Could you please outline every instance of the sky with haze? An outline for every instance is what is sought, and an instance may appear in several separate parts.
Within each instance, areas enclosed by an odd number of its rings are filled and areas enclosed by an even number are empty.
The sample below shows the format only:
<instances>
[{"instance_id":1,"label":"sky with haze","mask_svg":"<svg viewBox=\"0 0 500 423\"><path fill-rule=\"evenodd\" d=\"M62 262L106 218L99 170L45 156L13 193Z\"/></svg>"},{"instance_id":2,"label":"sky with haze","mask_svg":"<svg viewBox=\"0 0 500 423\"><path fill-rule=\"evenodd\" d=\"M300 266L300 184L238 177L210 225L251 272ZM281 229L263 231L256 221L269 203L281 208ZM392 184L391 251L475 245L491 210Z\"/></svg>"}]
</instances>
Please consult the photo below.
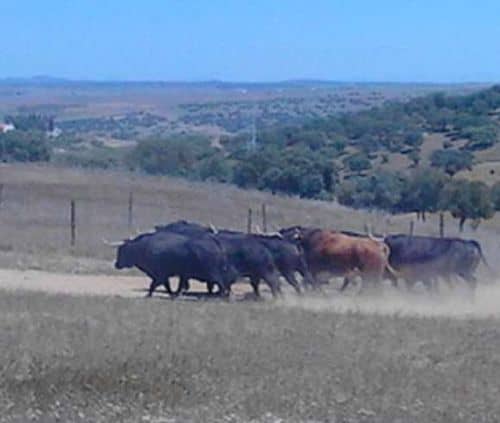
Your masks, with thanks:
<instances>
[{"instance_id":1,"label":"sky with haze","mask_svg":"<svg viewBox=\"0 0 500 423\"><path fill-rule=\"evenodd\" d=\"M292 79L323 79L343 81L448 82L500 82L500 0L279 0L141 0L0 0L0 78L45 75L76 79L119 80L174 80L193 81L217 79L231 81L274 81Z\"/></svg>"}]
</instances>

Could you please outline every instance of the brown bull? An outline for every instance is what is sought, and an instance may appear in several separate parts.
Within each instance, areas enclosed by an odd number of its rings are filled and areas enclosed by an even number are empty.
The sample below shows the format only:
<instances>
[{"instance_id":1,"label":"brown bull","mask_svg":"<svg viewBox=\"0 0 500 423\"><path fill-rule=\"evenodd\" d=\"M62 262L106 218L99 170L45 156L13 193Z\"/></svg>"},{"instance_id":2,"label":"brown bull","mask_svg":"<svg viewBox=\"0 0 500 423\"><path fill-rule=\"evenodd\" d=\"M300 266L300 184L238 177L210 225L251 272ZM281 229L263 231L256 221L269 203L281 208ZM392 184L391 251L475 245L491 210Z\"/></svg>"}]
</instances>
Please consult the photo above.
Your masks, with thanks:
<instances>
[{"instance_id":1,"label":"brown bull","mask_svg":"<svg viewBox=\"0 0 500 423\"><path fill-rule=\"evenodd\" d=\"M396 273L389 264L388 259L390 252L389 247L384 243L368 237L357 237L330 230L296 227L281 230L284 237L298 241L303 249L309 269L315 280L320 272L326 272L338 276L345 276L341 291L345 289L352 278L359 275L363 280L377 283L381 281L385 272L396 275Z\"/></svg>"}]
</instances>

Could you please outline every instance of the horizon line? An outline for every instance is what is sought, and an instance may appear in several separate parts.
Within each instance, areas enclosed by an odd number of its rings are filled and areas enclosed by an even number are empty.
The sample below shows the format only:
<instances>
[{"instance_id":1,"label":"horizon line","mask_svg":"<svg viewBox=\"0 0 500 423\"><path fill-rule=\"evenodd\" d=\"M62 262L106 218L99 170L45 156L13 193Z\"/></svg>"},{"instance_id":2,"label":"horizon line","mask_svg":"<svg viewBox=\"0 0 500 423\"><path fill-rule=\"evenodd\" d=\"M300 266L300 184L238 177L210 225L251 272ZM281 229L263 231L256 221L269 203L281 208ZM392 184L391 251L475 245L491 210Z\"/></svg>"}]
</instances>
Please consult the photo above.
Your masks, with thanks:
<instances>
[{"instance_id":1,"label":"horizon line","mask_svg":"<svg viewBox=\"0 0 500 423\"><path fill-rule=\"evenodd\" d=\"M211 78L203 79L127 79L93 78L73 78L59 77L47 75L32 75L34 76L24 77L12 76L0 77L0 83L50 83L54 84L61 83L88 83L103 84L110 83L133 84L183 84L187 85L206 84L249 85L309 84L360 84L367 85L371 84L408 85L492 85L500 82L500 81L480 81L476 80L462 81L438 81L416 80L399 81L395 80L361 80L306 78L295 78L271 80L238 80Z\"/></svg>"}]
</instances>

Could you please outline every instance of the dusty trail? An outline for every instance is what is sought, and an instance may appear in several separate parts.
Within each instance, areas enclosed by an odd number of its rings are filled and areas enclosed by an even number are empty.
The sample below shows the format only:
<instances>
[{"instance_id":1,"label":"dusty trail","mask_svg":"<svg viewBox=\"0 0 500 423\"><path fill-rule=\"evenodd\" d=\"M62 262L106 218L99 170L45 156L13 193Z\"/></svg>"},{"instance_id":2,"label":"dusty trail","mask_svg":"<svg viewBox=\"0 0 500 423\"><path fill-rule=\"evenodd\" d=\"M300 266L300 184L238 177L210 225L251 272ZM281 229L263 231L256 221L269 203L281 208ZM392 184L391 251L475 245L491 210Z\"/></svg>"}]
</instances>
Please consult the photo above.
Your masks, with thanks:
<instances>
[{"instance_id":1,"label":"dusty trail","mask_svg":"<svg viewBox=\"0 0 500 423\"><path fill-rule=\"evenodd\" d=\"M386 289L382 295L372 296L341 295L331 288L325 296L321 295L298 297L292 293L276 303L277 307L297 308L319 312L357 312L370 313L451 317L460 318L482 318L491 317L500 318L500 283L479 286L473 301L459 289L454 291L444 292L442 296L431 297L422 293L409 294L391 289ZM79 275L30 270L26 271L9 269L0 269L0 290L23 290L74 295L87 295L133 297L139 298L144 297L149 280L142 276L100 275ZM247 284L235 284L231 290L237 299L251 291ZM206 285L191 281L191 293L206 293ZM155 293L155 297L165 297L166 294L161 286ZM262 283L261 290L267 290Z\"/></svg>"},{"instance_id":2,"label":"dusty trail","mask_svg":"<svg viewBox=\"0 0 500 423\"><path fill-rule=\"evenodd\" d=\"M0 289L9 290L17 290L40 291L51 293L59 293L77 295L116 296L125 297L143 297L149 284L148 278L143 276L99 275L84 275L46 272L47 271L29 270L0 269ZM191 280L190 285L190 291L197 293L206 293L206 285ZM246 286L238 283L232 290L238 294L241 294L247 291ZM155 293L155 297L165 295L163 287L159 287Z\"/></svg>"}]
</instances>

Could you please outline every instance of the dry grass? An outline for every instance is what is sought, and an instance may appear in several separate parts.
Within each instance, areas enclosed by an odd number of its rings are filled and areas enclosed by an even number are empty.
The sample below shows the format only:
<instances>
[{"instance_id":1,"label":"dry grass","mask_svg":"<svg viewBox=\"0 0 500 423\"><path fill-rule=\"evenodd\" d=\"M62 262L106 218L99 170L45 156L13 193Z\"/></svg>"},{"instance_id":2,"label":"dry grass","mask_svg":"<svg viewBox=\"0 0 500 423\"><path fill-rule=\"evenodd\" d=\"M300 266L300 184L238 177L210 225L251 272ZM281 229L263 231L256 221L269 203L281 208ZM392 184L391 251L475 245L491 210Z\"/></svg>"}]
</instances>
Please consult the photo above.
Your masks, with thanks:
<instances>
[{"instance_id":1,"label":"dry grass","mask_svg":"<svg viewBox=\"0 0 500 423\"><path fill-rule=\"evenodd\" d=\"M354 312L319 312L276 304L177 303L163 300L143 301L124 299L55 296L27 293L3 293L0 297L1 368L0 391L0 421L24 422L30 419L47 422L68 421L173 421L283 421L415 422L494 422L500 420L500 364L500 332L497 320L422 318Z\"/></svg>"},{"instance_id":2,"label":"dry grass","mask_svg":"<svg viewBox=\"0 0 500 423\"><path fill-rule=\"evenodd\" d=\"M157 224L183 218L245 231L248 207L254 208L254 221L261 223L260 209L263 202L267 203L268 219L271 226L278 227L297 224L325 226L344 229L363 230L363 222L372 221L381 230L407 230L409 218L404 216L394 217L353 211L333 203L286 198L255 191L244 191L230 186L196 183L170 178L149 177L123 173L110 173L39 166L0 165L0 183L4 185L0 210L0 249L3 253L0 263L4 266L24 268L32 261L34 268L61 271L72 270L72 265L78 272L93 271L102 272L115 252L102 244L102 238L121 239L130 235L127 220L127 208L129 192L134 191L134 227L145 230ZM77 242L75 248L70 248L69 208L71 199L76 200L77 230ZM426 226L417 225L417 230L431 231L438 226L431 220Z\"/></svg>"}]
</instances>

